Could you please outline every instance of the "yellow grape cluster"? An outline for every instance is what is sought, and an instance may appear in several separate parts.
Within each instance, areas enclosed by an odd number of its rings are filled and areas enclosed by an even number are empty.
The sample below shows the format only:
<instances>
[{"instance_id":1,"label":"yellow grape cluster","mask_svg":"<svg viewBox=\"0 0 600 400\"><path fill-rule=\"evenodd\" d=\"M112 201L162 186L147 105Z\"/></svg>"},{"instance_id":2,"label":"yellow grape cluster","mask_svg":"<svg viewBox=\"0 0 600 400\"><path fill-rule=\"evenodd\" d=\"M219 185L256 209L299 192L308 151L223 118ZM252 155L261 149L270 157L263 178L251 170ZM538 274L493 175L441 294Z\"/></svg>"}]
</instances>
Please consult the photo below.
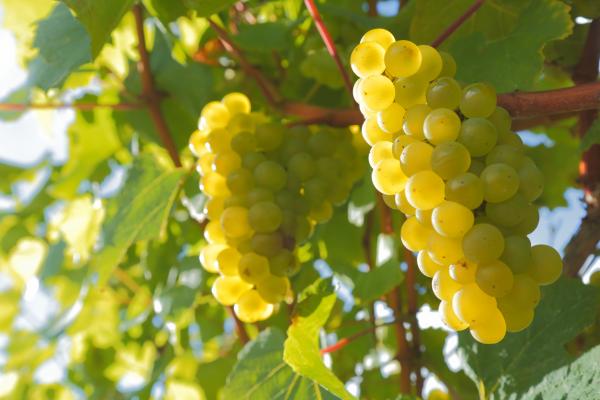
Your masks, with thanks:
<instances>
[{"instance_id":1,"label":"yellow grape cluster","mask_svg":"<svg viewBox=\"0 0 600 400\"><path fill-rule=\"evenodd\" d=\"M219 102L210 102L202 110L198 129L190 137L190 149L198 157L197 168L200 175L200 188L208 197L204 212L209 221L203 233L208 244L201 249L200 262L207 271L219 274L212 286L213 296L223 305L232 306L238 318L246 323L267 319L280 302L291 297L289 277L298 272L299 264L295 250L297 246L308 239L316 224L325 222L331 218L334 206L345 202L354 183L362 174L355 140L362 140L347 130L300 127L289 128L279 123L270 122L261 114L251 112L250 100L242 93L230 93Z\"/></svg>"},{"instance_id":2,"label":"yellow grape cluster","mask_svg":"<svg viewBox=\"0 0 600 400\"><path fill-rule=\"evenodd\" d=\"M433 293L440 299L439 312L446 325L457 331L469 328L473 337L481 343L497 343L509 332L521 331L531 324L540 296L539 286L553 283L560 275L563 266L559 255L552 247L544 245L532 246L527 236L538 224L538 210L534 202L543 192L543 175L532 160L524 154L525 148L519 136L511 130L511 117L505 109L497 107L495 89L485 82L463 85L454 78L456 64L452 56L426 45L418 45L406 40L398 40L386 29L373 29L365 34L351 54L351 67L359 78L354 85L354 96L365 118L362 128L363 139L371 146L369 157L374 185L390 208L399 210L407 217L401 228L401 239L406 248L418 253L417 262L422 274L432 278Z\"/></svg>"}]
</instances>

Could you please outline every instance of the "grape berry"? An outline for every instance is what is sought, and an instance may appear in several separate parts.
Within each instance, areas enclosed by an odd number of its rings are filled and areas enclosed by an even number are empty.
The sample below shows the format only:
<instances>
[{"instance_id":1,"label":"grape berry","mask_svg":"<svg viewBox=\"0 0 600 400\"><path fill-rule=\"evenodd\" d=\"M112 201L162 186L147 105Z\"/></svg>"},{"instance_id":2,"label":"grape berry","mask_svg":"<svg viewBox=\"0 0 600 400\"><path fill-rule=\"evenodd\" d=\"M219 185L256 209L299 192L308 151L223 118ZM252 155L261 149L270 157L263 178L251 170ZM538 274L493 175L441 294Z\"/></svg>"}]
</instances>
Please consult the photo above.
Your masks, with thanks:
<instances>
[{"instance_id":1,"label":"grape berry","mask_svg":"<svg viewBox=\"0 0 600 400\"><path fill-rule=\"evenodd\" d=\"M405 248L418 253L417 260L420 271L432 279L433 292L440 299L439 314L446 325L457 332L468 328L478 342L489 344L500 342L507 332L518 332L530 325L540 296L539 286L551 284L560 277L563 262L556 250L546 245L531 245L527 236L536 228L539 216L534 202L543 191L543 175L532 160L525 155L525 148L518 135L511 131L511 117L505 109L497 106L495 89L487 83L475 83L463 86L453 78L457 67L451 55L404 40L396 41L391 33L381 28L366 33L351 55L351 66L359 78L354 87L354 96L365 119L362 128L363 139L371 146L370 159L373 183L389 207L399 210L406 216L400 234Z\"/></svg>"}]
</instances>

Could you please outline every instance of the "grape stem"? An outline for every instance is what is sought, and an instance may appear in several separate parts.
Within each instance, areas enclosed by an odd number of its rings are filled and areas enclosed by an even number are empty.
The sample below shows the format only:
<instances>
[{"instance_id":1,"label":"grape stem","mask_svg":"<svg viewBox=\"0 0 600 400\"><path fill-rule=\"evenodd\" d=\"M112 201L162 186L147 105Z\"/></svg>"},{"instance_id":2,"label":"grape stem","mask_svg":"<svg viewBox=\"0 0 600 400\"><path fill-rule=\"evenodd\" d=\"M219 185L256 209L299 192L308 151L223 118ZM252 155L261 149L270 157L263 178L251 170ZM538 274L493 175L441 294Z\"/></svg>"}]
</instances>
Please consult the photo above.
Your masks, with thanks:
<instances>
[{"instance_id":1,"label":"grape stem","mask_svg":"<svg viewBox=\"0 0 600 400\"><path fill-rule=\"evenodd\" d=\"M334 42L326 26L323 21L319 12L313 0L304 0L305 5L314 21L318 31L330 55L334 60L343 78L347 90L351 98L353 98L352 94L353 90L353 85L347 70L344 66L342 62Z\"/></svg>"},{"instance_id":2,"label":"grape stem","mask_svg":"<svg viewBox=\"0 0 600 400\"><path fill-rule=\"evenodd\" d=\"M155 127L159 136L169 155L176 167L181 167L181 161L172 135L160 108L162 95L155 85L154 78L151 70L149 54L146 45L144 30L143 8L141 4L135 4L132 10L135 20L135 24L137 39L137 46L140 57L137 67L140 74L142 85L142 92L141 99L145 102Z\"/></svg>"},{"instance_id":3,"label":"grape stem","mask_svg":"<svg viewBox=\"0 0 600 400\"><path fill-rule=\"evenodd\" d=\"M399 286L396 286L388 295L388 303L393 310L396 323L394 325L396 331L397 351L396 358L400 364L400 392L404 394L411 394L411 381L410 377L411 367L411 358L410 349L406 337L406 330L403 323L401 301L401 294Z\"/></svg>"},{"instance_id":4,"label":"grape stem","mask_svg":"<svg viewBox=\"0 0 600 400\"><path fill-rule=\"evenodd\" d=\"M365 261L367 265L368 271L372 271L374 266L373 259L372 243L372 239L374 216L374 208L365 216L364 229L362 240L362 244ZM369 303L369 317L370 321L375 329L375 305L374 301ZM373 338L376 342L375 330L373 330Z\"/></svg>"},{"instance_id":5,"label":"grape stem","mask_svg":"<svg viewBox=\"0 0 600 400\"><path fill-rule=\"evenodd\" d=\"M421 355L420 340L420 331L417 318L416 316L418 308L416 285L416 270L417 270L415 257L411 251L405 248L404 251L404 258L407 264L407 271L405 277L407 296L408 313L412 338L413 368L416 375L416 380L417 394L420 394L423 388L423 377L421 373L420 362Z\"/></svg>"},{"instance_id":6,"label":"grape stem","mask_svg":"<svg viewBox=\"0 0 600 400\"><path fill-rule=\"evenodd\" d=\"M437 47L440 45L450 36L469 18L482 6L485 0L476 0L470 7L449 26L431 43L431 47Z\"/></svg>"},{"instance_id":7,"label":"grape stem","mask_svg":"<svg viewBox=\"0 0 600 400\"><path fill-rule=\"evenodd\" d=\"M390 321L384 323L376 324L373 326L360 331L353 334L347 337L341 339L332 345L326 347L320 350L320 354L322 355L335 352L343 348L354 341L372 332L375 333L376 329L382 327L395 324L395 321Z\"/></svg>"}]
</instances>

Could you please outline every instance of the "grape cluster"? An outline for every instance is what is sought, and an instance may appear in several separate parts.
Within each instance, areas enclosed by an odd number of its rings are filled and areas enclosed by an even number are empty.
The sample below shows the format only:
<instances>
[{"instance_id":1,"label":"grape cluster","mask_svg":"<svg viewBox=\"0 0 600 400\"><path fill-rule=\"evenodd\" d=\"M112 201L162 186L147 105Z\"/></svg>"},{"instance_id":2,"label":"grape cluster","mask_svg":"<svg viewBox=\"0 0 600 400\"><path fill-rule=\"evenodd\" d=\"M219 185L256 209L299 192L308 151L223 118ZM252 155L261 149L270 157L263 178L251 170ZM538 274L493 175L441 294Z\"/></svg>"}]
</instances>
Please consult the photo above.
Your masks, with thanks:
<instances>
[{"instance_id":1,"label":"grape cluster","mask_svg":"<svg viewBox=\"0 0 600 400\"><path fill-rule=\"evenodd\" d=\"M329 220L333 212L333 206L345 202L354 183L363 173L354 141L356 136L349 131L323 128L314 131L307 127L287 128L283 125L270 122L261 114L251 112L251 103L242 93L230 93L219 102L210 102L202 110L198 129L190 137L190 148L198 158L197 169L201 176L200 188L208 197L204 212L209 221L203 233L208 244L201 249L200 260L206 271L219 274L212 285L212 294L222 305L233 306L238 319L248 323L266 319L272 314L277 304L291 295L289 277L299 270L299 262L295 253L296 246L307 240L316 224Z\"/></svg>"},{"instance_id":2,"label":"grape cluster","mask_svg":"<svg viewBox=\"0 0 600 400\"><path fill-rule=\"evenodd\" d=\"M406 248L418 253L418 265L423 274L432 278L433 293L441 300L438 312L449 327L458 331L468 328L475 339L482 343L498 343L508 332L517 332L529 326L540 298L540 285L547 285L558 279L562 269L562 261L555 249L545 245L532 246L527 236L538 224L538 210L534 202L543 191L543 175L532 160L524 154L525 148L519 136L511 130L511 117L505 109L497 107L495 88L485 83L462 85L454 79L456 64L452 56L426 45L418 46L407 40L396 41L391 33L383 29L375 29L366 33L351 54L351 67L359 78L354 87L354 96L365 118L362 128L363 139L371 146L369 157L374 185L390 208L399 210L407 217L401 228L401 239Z\"/></svg>"}]
</instances>

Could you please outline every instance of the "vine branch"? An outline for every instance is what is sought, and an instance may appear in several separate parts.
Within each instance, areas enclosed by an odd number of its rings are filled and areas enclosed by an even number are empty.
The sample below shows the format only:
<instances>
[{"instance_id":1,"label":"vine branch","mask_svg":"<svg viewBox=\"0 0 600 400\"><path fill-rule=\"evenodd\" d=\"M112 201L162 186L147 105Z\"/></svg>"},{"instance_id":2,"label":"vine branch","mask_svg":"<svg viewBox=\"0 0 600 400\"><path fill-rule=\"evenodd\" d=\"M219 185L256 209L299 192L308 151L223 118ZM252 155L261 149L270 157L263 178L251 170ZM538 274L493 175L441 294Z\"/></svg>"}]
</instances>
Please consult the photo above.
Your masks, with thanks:
<instances>
[{"instance_id":1,"label":"vine branch","mask_svg":"<svg viewBox=\"0 0 600 400\"><path fill-rule=\"evenodd\" d=\"M181 161L175 144L169 128L161 111L160 105L162 97L160 91L156 88L153 75L151 70L149 54L146 45L144 30L143 9L140 4L135 4L132 10L134 15L137 39L137 44L140 60L138 63L138 70L140 74L142 83L142 98L145 102L158 134L176 167L181 167Z\"/></svg>"},{"instance_id":2,"label":"vine branch","mask_svg":"<svg viewBox=\"0 0 600 400\"><path fill-rule=\"evenodd\" d=\"M394 321L384 323L378 324L374 324L373 326L360 331L340 340L332 345L326 347L320 350L321 355L330 353L335 352L343 348L354 341L372 332L374 333L377 330L375 329L397 323Z\"/></svg>"},{"instance_id":3,"label":"vine branch","mask_svg":"<svg viewBox=\"0 0 600 400\"><path fill-rule=\"evenodd\" d=\"M423 377L420 370L420 360L421 356L420 339L420 331L416 315L418 310L417 294L416 287L416 261L412 252L405 248L404 251L404 258L407 264L407 271L405 277L407 296L408 313L412 338L412 348L414 363L414 371L416 375L416 380L417 394L421 394L423 387Z\"/></svg>"},{"instance_id":4,"label":"vine branch","mask_svg":"<svg viewBox=\"0 0 600 400\"><path fill-rule=\"evenodd\" d=\"M334 60L339 71L344 81L347 91L352 99L353 85L348 72L342 62L334 42L326 26L323 21L319 12L313 0L304 0L305 5L314 21L318 31L330 55Z\"/></svg>"},{"instance_id":5,"label":"vine branch","mask_svg":"<svg viewBox=\"0 0 600 400\"><path fill-rule=\"evenodd\" d=\"M398 286L389 293L388 303L394 312L396 337L397 343L397 351L396 358L400 364L400 392L404 394L409 394L411 391L411 382L410 378L411 364L411 360L410 349L406 337L406 331L403 324L401 302L401 294Z\"/></svg>"},{"instance_id":6,"label":"vine branch","mask_svg":"<svg viewBox=\"0 0 600 400\"><path fill-rule=\"evenodd\" d=\"M450 36L469 18L482 6L485 0L476 0L471 6L438 36L431 44L432 47L437 47L440 45Z\"/></svg>"}]
</instances>

